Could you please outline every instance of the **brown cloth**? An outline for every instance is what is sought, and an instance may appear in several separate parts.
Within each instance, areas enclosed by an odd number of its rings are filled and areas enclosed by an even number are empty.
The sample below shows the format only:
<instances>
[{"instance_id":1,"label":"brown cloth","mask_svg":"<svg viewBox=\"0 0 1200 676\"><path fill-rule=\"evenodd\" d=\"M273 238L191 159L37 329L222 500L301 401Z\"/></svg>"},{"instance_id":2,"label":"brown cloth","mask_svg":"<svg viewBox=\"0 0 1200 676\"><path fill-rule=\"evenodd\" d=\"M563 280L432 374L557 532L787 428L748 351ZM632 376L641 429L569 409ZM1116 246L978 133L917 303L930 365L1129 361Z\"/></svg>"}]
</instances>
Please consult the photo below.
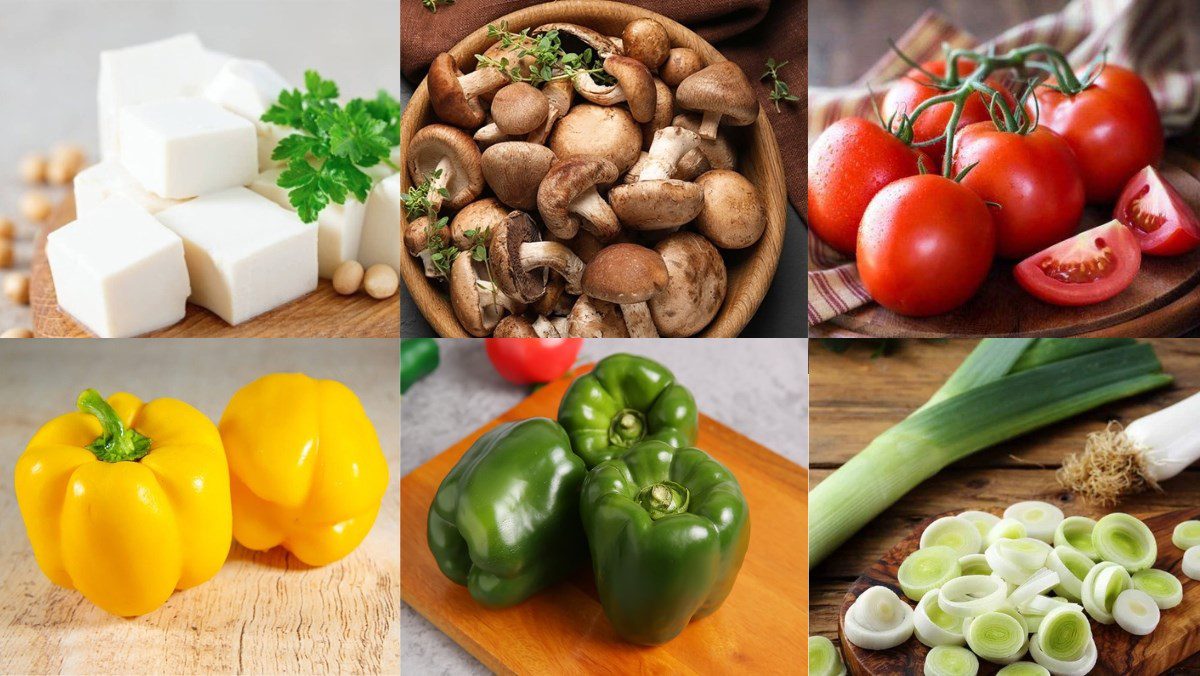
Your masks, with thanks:
<instances>
[{"instance_id":1,"label":"brown cloth","mask_svg":"<svg viewBox=\"0 0 1200 676\"><path fill-rule=\"evenodd\" d=\"M802 122L806 117L807 63L807 0L645 0L632 3L676 20L694 30L742 68L756 86L761 104L767 112L779 143L787 180L790 202L799 209L806 179L806 136ZM506 14L539 3L532 0L458 0L452 5L439 5L436 13L429 11L420 0L401 0L401 65L404 76L414 83L423 78L426 70L438 53L446 51L474 30ZM780 76L800 101L781 104L778 114L768 96L771 90L767 81L759 81L768 58L791 62L780 71Z\"/></svg>"}]
</instances>

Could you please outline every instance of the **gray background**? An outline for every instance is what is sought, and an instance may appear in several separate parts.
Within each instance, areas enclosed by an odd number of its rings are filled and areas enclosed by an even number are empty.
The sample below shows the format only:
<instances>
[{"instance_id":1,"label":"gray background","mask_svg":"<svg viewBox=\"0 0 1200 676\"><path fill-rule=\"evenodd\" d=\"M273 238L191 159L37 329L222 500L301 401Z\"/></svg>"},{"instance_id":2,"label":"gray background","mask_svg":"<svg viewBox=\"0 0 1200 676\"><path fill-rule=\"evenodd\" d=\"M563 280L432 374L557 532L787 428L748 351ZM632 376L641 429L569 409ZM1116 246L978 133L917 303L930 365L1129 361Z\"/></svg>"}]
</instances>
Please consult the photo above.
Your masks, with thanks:
<instances>
[{"instance_id":1,"label":"gray background","mask_svg":"<svg viewBox=\"0 0 1200 676\"><path fill-rule=\"evenodd\" d=\"M137 44L185 32L196 32L206 47L240 57L265 60L294 84L301 84L304 70L314 68L337 82L346 96L373 95L380 87L396 93L399 81L399 3L392 0L93 0L69 2L58 0L0 0L0 129L5 130L0 144L0 215L8 215L18 222L17 269L28 269L36 228L18 216L18 201L27 189L16 170L20 158L30 152L46 152L57 142L66 140L83 144L95 162L97 145L96 83L100 50ZM32 324L28 307L17 307L0 295L0 330ZM66 188L48 190L56 202L65 194Z\"/></svg>"},{"instance_id":2,"label":"gray background","mask_svg":"<svg viewBox=\"0 0 1200 676\"><path fill-rule=\"evenodd\" d=\"M629 352L655 358L670 368L693 393L701 411L798 464L808 465L808 437L807 340L696 339L688 340L585 340L579 361L592 361L616 352ZM404 475L527 397L530 389L505 382L492 368L480 340L441 339L441 365L432 375L412 386L402 398L401 415L402 442L401 471ZM401 612L402 668L409 673L488 673L482 665L405 603Z\"/></svg>"}]
</instances>

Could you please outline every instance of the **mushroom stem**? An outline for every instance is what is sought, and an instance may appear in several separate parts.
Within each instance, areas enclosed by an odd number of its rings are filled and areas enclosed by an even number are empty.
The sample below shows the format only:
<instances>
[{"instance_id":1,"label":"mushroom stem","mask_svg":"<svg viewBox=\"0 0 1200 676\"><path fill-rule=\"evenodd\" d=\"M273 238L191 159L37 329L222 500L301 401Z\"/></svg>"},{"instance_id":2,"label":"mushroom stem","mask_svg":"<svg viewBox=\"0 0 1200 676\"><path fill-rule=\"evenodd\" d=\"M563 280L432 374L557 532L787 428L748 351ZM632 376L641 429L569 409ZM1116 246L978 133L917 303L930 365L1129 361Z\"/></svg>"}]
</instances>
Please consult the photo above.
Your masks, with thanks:
<instances>
[{"instance_id":1,"label":"mushroom stem","mask_svg":"<svg viewBox=\"0 0 1200 676\"><path fill-rule=\"evenodd\" d=\"M482 147L486 148L501 142L509 141L513 138L500 131L497 125L493 121L478 129L472 137Z\"/></svg>"},{"instance_id":2,"label":"mushroom stem","mask_svg":"<svg viewBox=\"0 0 1200 676\"><path fill-rule=\"evenodd\" d=\"M621 304L621 311L631 338L655 338L659 337L646 302Z\"/></svg>"},{"instance_id":3,"label":"mushroom stem","mask_svg":"<svg viewBox=\"0 0 1200 676\"><path fill-rule=\"evenodd\" d=\"M574 295L581 294L580 284L584 268L583 262L566 246L558 242L550 241L541 241L537 242L527 242L521 245L520 250L521 266L526 272L540 268L548 268L560 274L567 281L567 292Z\"/></svg>"},{"instance_id":4,"label":"mushroom stem","mask_svg":"<svg viewBox=\"0 0 1200 676\"><path fill-rule=\"evenodd\" d=\"M594 186L579 195L570 205L569 211L584 219L583 228L602 239L607 239L616 233L619 229L619 223L612 209L599 193Z\"/></svg>"},{"instance_id":5,"label":"mushroom stem","mask_svg":"<svg viewBox=\"0 0 1200 676\"><path fill-rule=\"evenodd\" d=\"M435 171L438 175L436 177L430 176L430 189L428 193L428 199L435 212L440 211L441 207L444 202L445 198L443 191L449 183L453 169L453 162L452 158L444 157L438 163Z\"/></svg>"},{"instance_id":6,"label":"mushroom stem","mask_svg":"<svg viewBox=\"0 0 1200 676\"><path fill-rule=\"evenodd\" d=\"M683 157L699 148L700 138L694 133L681 127L669 126L656 131L644 165L639 176L638 181L662 180L671 178Z\"/></svg>"},{"instance_id":7,"label":"mushroom stem","mask_svg":"<svg viewBox=\"0 0 1200 676\"><path fill-rule=\"evenodd\" d=\"M717 132L722 115L718 112L709 111L705 111L698 132L701 138L707 140L715 140L717 137Z\"/></svg>"},{"instance_id":8,"label":"mushroom stem","mask_svg":"<svg viewBox=\"0 0 1200 676\"><path fill-rule=\"evenodd\" d=\"M557 121L566 113L561 109L552 101L550 105L549 113L540 127L526 136L526 142L535 143L540 145L544 144Z\"/></svg>"},{"instance_id":9,"label":"mushroom stem","mask_svg":"<svg viewBox=\"0 0 1200 676\"><path fill-rule=\"evenodd\" d=\"M514 300L502 292L493 282L481 279L476 282L478 288L482 291L480 308L486 315L491 316L497 321L503 314L503 310L513 314L518 314L520 310Z\"/></svg>"},{"instance_id":10,"label":"mushroom stem","mask_svg":"<svg viewBox=\"0 0 1200 676\"><path fill-rule=\"evenodd\" d=\"M532 325L535 332L540 338L559 338L566 337L565 331L560 331L558 326L544 315L539 315Z\"/></svg>"},{"instance_id":11,"label":"mushroom stem","mask_svg":"<svg viewBox=\"0 0 1200 676\"><path fill-rule=\"evenodd\" d=\"M429 278L438 278L443 276L441 272L432 264L432 252L427 248L419 252L418 257L422 262L425 276Z\"/></svg>"},{"instance_id":12,"label":"mushroom stem","mask_svg":"<svg viewBox=\"0 0 1200 676\"><path fill-rule=\"evenodd\" d=\"M488 67L475 70L460 77L459 82L466 99L472 99L484 94L494 92L510 82L508 75L498 68Z\"/></svg>"}]
</instances>

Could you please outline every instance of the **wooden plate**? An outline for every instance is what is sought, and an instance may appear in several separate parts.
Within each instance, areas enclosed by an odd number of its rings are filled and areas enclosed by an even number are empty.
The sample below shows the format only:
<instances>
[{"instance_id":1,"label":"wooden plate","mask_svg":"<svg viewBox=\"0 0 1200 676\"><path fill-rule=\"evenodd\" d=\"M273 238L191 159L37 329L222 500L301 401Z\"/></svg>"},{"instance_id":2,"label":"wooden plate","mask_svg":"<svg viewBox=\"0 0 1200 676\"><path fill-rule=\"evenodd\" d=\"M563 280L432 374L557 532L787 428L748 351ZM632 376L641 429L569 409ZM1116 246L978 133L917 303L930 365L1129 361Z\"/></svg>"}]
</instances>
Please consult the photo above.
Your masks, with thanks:
<instances>
[{"instance_id":1,"label":"wooden plate","mask_svg":"<svg viewBox=\"0 0 1200 676\"><path fill-rule=\"evenodd\" d=\"M758 187L766 206L767 225L763 236L754 246L742 251L725 253L728 276L726 300L713 322L698 335L702 337L736 337L758 309L774 276L782 250L786 219L784 174L776 139L765 112L760 110L757 122L741 131L739 171ZM491 23L507 22L513 32L551 22L580 23L609 35L620 35L626 23L638 18L652 18L664 25L673 45L693 48L708 64L726 60L713 46L679 23L653 12L632 5L598 0L563 0L532 7L512 13ZM419 310L440 335L450 337L468 337L454 316L444 288L425 277L421 266L412 256L404 255L401 259L401 276ZM402 153L416 131L436 120L429 102L426 84L423 80L406 107L402 121ZM474 55L482 52L492 43L484 25L449 50L465 71L475 63ZM410 177L402 170L402 190L410 188Z\"/></svg>"},{"instance_id":2,"label":"wooden plate","mask_svg":"<svg viewBox=\"0 0 1200 676\"><path fill-rule=\"evenodd\" d=\"M829 320L830 326L865 336L894 337L1059 336L1104 333L1112 335L1145 337L1139 318L1174 307L1176 302L1200 294L1200 250L1178 257L1143 257L1141 270L1129 288L1109 301L1081 308L1060 307L1042 302L1025 292L1015 281L1010 264L996 264L981 290L965 305L947 314L929 318L902 317L874 303ZM1177 189L1192 208L1200 212L1200 161L1183 153L1170 151L1162 169L1163 176ZM1167 317L1159 316L1150 326L1175 330L1161 335L1176 335L1200 324L1200 312L1194 303L1182 303ZM1083 228L1090 228L1112 220L1112 210L1090 208L1085 212Z\"/></svg>"},{"instance_id":3,"label":"wooden plate","mask_svg":"<svg viewBox=\"0 0 1200 676\"><path fill-rule=\"evenodd\" d=\"M401 598L490 669L498 673L549 674L596 672L629 674L802 673L807 654L804 642L808 623L806 470L701 414L697 444L734 472L750 506L752 523L749 550L730 595L715 613L691 624L673 640L659 647L637 646L621 641L609 624L600 606L589 566L582 566L578 573L512 608L489 610L475 603L465 588L443 576L428 548L426 526L429 507L443 478L476 438L501 423L538 416L555 418L559 402L572 379L587 367L545 386L507 412L411 472L401 480Z\"/></svg>"},{"instance_id":4,"label":"wooden plate","mask_svg":"<svg viewBox=\"0 0 1200 676\"><path fill-rule=\"evenodd\" d=\"M380 301L361 293L351 296L336 294L329 280L321 279L317 290L237 326L231 326L208 310L189 303L183 320L172 326L150 333L144 337L278 337L301 338L369 337L399 337L399 296ZM89 338L95 336L59 307L45 251L46 234L75 219L74 195L69 195L55 211L47 225L38 236L31 265L30 303L33 315L35 334L39 337Z\"/></svg>"},{"instance_id":5,"label":"wooden plate","mask_svg":"<svg viewBox=\"0 0 1200 676\"><path fill-rule=\"evenodd\" d=\"M1115 625L1091 624L1099 655L1093 674L1157 676L1191 655L1200 652L1200 583L1189 579L1181 573L1182 551L1171 543L1173 529L1179 522L1200 517L1200 507L1169 512L1141 518L1156 535L1159 556L1154 567L1169 571L1184 583L1184 600L1179 606L1162 612L1162 619L1154 632L1144 637L1133 636ZM920 674L929 649L914 638L891 650L874 651L858 648L845 639L844 630L845 615L851 605L868 586L887 585L911 605L916 606L902 595L895 574L905 558L919 547L920 533L937 518L958 513L949 511L926 520L853 583L845 597L840 608L838 628L843 657L850 672L857 675ZM994 674L1000 667L980 659L980 674Z\"/></svg>"}]
</instances>

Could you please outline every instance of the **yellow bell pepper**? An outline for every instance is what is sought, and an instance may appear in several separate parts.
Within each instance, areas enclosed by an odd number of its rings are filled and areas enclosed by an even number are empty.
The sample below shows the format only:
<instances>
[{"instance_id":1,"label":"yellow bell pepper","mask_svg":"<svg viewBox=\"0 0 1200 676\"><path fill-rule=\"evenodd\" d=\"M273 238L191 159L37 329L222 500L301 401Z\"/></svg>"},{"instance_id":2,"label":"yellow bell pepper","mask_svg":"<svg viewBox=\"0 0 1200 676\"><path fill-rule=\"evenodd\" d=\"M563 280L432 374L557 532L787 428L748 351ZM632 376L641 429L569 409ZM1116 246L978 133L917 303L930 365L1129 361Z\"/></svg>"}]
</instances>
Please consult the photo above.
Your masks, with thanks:
<instances>
[{"instance_id":1,"label":"yellow bell pepper","mask_svg":"<svg viewBox=\"0 0 1200 676\"><path fill-rule=\"evenodd\" d=\"M219 432L205 415L182 401L164 398L145 403L129 393L116 393L106 401L94 390L85 390L77 400L78 411L51 420L36 433L14 468L16 497L38 565L55 584L77 590L102 609L119 617L145 614L161 606L176 589L187 589L213 577L225 561L231 545L231 514L228 472Z\"/></svg>"},{"instance_id":2,"label":"yellow bell pepper","mask_svg":"<svg viewBox=\"0 0 1200 676\"><path fill-rule=\"evenodd\" d=\"M362 542L374 522L388 484L388 469L375 431L358 398L347 386L335 381L314 379L302 374L273 374L258 379L235 393L218 424L228 458L232 491L234 539L249 549L264 550L281 545L310 566L324 565L348 555Z\"/></svg>"}]
</instances>

